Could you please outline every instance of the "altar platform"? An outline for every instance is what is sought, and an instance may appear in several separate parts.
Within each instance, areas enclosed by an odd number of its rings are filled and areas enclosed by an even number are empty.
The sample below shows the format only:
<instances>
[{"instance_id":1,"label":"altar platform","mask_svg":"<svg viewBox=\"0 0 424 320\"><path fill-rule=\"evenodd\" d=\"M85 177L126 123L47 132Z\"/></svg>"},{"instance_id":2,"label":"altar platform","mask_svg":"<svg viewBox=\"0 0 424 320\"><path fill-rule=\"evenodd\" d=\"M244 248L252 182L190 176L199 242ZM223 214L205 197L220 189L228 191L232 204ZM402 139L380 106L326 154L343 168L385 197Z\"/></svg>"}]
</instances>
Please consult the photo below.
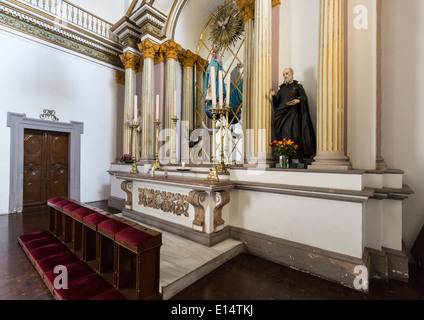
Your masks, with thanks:
<instances>
[{"instance_id":1,"label":"altar platform","mask_svg":"<svg viewBox=\"0 0 424 320\"><path fill-rule=\"evenodd\" d=\"M172 241L172 237L181 237L182 247L192 249L198 247L203 257L203 251L212 253L210 261L191 270L211 270L215 259L219 262L232 256L233 252L218 258L223 248L228 248L229 244L240 243L240 249L262 258L303 271L357 290L368 292L368 283L372 278L408 281L408 257L402 240L402 203L412 192L408 186L403 184L403 170L326 170L231 167L228 173L218 175L221 181L207 181L208 168L196 166L182 172L179 166L166 166L153 174L140 165L138 174L129 174L129 167L113 164L109 173L111 177L111 196L108 202L109 206L121 210L123 216L162 232ZM181 262L179 248L164 249L163 254L171 261ZM168 271L164 271L163 285L165 298L168 284L174 284L169 288L170 296L180 280L165 280ZM179 265L171 270L178 271ZM199 254L193 253L194 260ZM173 258L175 251L179 255ZM185 272L194 275L194 271ZM188 251L187 260L191 259Z\"/></svg>"},{"instance_id":2,"label":"altar platform","mask_svg":"<svg viewBox=\"0 0 424 320\"><path fill-rule=\"evenodd\" d=\"M229 238L211 247L200 244L154 227L147 226L162 233L162 245L160 251L160 290L164 300L169 299L179 292L195 282L232 258L243 252L243 242ZM139 223L135 220L125 217L126 219ZM120 213L115 216L123 216Z\"/></svg>"}]
</instances>

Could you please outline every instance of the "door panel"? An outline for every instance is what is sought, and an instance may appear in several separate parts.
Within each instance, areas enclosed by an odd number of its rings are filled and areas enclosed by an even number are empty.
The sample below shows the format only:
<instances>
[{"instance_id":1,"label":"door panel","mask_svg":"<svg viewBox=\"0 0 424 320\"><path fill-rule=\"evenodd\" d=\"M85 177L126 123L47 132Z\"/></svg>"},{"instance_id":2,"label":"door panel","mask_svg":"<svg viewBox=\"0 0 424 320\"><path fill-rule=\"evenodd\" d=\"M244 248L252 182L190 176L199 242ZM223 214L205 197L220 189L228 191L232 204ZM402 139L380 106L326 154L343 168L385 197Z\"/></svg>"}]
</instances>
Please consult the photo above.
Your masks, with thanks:
<instances>
[{"instance_id":1,"label":"door panel","mask_svg":"<svg viewBox=\"0 0 424 320\"><path fill-rule=\"evenodd\" d=\"M69 174L68 167L68 135L63 133L55 133L54 136L51 132L48 136L48 170L49 172L47 186L47 190L48 198L46 199L59 195L68 195L68 178Z\"/></svg>"},{"instance_id":2,"label":"door panel","mask_svg":"<svg viewBox=\"0 0 424 320\"><path fill-rule=\"evenodd\" d=\"M32 130L27 129L24 133L24 178L23 203L24 207L46 204L48 199L55 196L67 196L68 192L69 172L68 168L69 146L68 134L64 133Z\"/></svg>"}]
</instances>

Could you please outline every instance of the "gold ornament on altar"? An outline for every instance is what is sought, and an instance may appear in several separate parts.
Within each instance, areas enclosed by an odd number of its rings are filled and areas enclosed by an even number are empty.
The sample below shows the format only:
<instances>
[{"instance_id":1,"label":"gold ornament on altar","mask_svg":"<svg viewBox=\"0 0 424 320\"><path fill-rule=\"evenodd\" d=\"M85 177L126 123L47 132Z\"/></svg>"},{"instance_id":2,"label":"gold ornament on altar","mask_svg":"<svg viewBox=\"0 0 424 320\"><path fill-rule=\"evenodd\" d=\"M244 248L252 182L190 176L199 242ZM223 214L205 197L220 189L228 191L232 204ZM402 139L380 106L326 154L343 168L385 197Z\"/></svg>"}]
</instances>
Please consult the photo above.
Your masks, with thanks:
<instances>
[{"instance_id":1,"label":"gold ornament on altar","mask_svg":"<svg viewBox=\"0 0 424 320\"><path fill-rule=\"evenodd\" d=\"M244 24L241 13L238 9L234 4L234 1L228 1L218 8L216 15L213 18L211 22L210 40L216 45L223 48L234 44L241 39L244 29Z\"/></svg>"}]
</instances>

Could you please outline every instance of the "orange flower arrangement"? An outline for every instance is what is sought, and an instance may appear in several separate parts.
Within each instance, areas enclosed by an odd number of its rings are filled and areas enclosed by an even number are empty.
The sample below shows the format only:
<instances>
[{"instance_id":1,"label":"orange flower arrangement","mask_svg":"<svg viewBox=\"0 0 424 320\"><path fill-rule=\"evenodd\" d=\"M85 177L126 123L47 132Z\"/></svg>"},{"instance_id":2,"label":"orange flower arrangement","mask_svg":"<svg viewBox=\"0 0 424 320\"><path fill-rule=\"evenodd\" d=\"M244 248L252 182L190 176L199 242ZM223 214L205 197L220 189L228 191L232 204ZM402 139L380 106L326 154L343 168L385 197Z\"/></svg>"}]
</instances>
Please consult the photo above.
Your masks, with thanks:
<instances>
[{"instance_id":1,"label":"orange flower arrangement","mask_svg":"<svg viewBox=\"0 0 424 320\"><path fill-rule=\"evenodd\" d=\"M298 149L298 145L293 141L290 139L288 140L284 138L283 141L278 141L274 140L274 142L270 144L275 155L280 156L286 156L290 155L295 154L297 149Z\"/></svg>"}]
</instances>

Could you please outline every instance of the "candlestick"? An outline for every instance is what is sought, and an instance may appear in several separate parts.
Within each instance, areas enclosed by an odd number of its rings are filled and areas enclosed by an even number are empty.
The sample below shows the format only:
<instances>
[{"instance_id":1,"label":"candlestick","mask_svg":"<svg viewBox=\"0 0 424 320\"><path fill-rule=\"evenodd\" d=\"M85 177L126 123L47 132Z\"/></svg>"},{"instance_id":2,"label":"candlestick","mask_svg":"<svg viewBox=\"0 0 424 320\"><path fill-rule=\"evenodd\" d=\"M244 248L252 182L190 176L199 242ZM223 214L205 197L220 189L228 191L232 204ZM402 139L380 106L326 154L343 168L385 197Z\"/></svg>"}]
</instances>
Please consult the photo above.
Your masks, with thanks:
<instances>
[{"instance_id":1,"label":"candlestick","mask_svg":"<svg viewBox=\"0 0 424 320\"><path fill-rule=\"evenodd\" d=\"M138 174L139 172L136 162L136 154L137 136L137 132L136 132L139 125L135 120L133 126L132 124L134 138L133 149L133 163L130 171L128 172L134 174Z\"/></svg>"},{"instance_id":2,"label":"candlestick","mask_svg":"<svg viewBox=\"0 0 424 320\"><path fill-rule=\"evenodd\" d=\"M217 169L215 164L216 152L216 115L218 110L216 107L216 103L210 110L212 114L213 118L213 133L212 150L211 157L212 167L209 174L206 178L205 180L210 180L214 181L219 182L219 179Z\"/></svg>"},{"instance_id":3,"label":"candlestick","mask_svg":"<svg viewBox=\"0 0 424 320\"><path fill-rule=\"evenodd\" d=\"M219 107L222 108L223 106L223 75L222 70L219 70L218 74L219 86Z\"/></svg>"},{"instance_id":4,"label":"candlestick","mask_svg":"<svg viewBox=\"0 0 424 320\"><path fill-rule=\"evenodd\" d=\"M231 79L229 76L227 80L226 97L226 105L229 106L230 102L231 89L229 88L231 88L230 83L231 85Z\"/></svg>"},{"instance_id":5,"label":"candlestick","mask_svg":"<svg viewBox=\"0 0 424 320\"><path fill-rule=\"evenodd\" d=\"M177 101L176 96L176 92L174 89L174 115L176 118L177 114Z\"/></svg>"},{"instance_id":6,"label":"candlestick","mask_svg":"<svg viewBox=\"0 0 424 320\"><path fill-rule=\"evenodd\" d=\"M173 123L173 127L171 139L171 159L169 163L170 164L176 164L177 162L176 153L177 135L177 121L179 120L176 116L172 118L171 119Z\"/></svg>"},{"instance_id":7,"label":"candlestick","mask_svg":"<svg viewBox=\"0 0 424 320\"><path fill-rule=\"evenodd\" d=\"M215 106L216 106L216 79L215 68L213 67L211 67L210 70L211 83L212 97L212 105Z\"/></svg>"},{"instance_id":8,"label":"candlestick","mask_svg":"<svg viewBox=\"0 0 424 320\"><path fill-rule=\"evenodd\" d=\"M159 169L161 168L159 160L159 142L158 138L159 134L159 126L161 122L160 122L158 118L156 121L154 121L155 126L156 130L156 140L155 157L155 162L152 168L152 172L154 175L154 171L155 169Z\"/></svg>"},{"instance_id":9,"label":"candlestick","mask_svg":"<svg viewBox=\"0 0 424 320\"><path fill-rule=\"evenodd\" d=\"M134 98L134 121L136 124L137 120L137 95L135 95Z\"/></svg>"},{"instance_id":10,"label":"candlestick","mask_svg":"<svg viewBox=\"0 0 424 320\"><path fill-rule=\"evenodd\" d=\"M159 95L156 95L156 119L159 119Z\"/></svg>"}]
</instances>

